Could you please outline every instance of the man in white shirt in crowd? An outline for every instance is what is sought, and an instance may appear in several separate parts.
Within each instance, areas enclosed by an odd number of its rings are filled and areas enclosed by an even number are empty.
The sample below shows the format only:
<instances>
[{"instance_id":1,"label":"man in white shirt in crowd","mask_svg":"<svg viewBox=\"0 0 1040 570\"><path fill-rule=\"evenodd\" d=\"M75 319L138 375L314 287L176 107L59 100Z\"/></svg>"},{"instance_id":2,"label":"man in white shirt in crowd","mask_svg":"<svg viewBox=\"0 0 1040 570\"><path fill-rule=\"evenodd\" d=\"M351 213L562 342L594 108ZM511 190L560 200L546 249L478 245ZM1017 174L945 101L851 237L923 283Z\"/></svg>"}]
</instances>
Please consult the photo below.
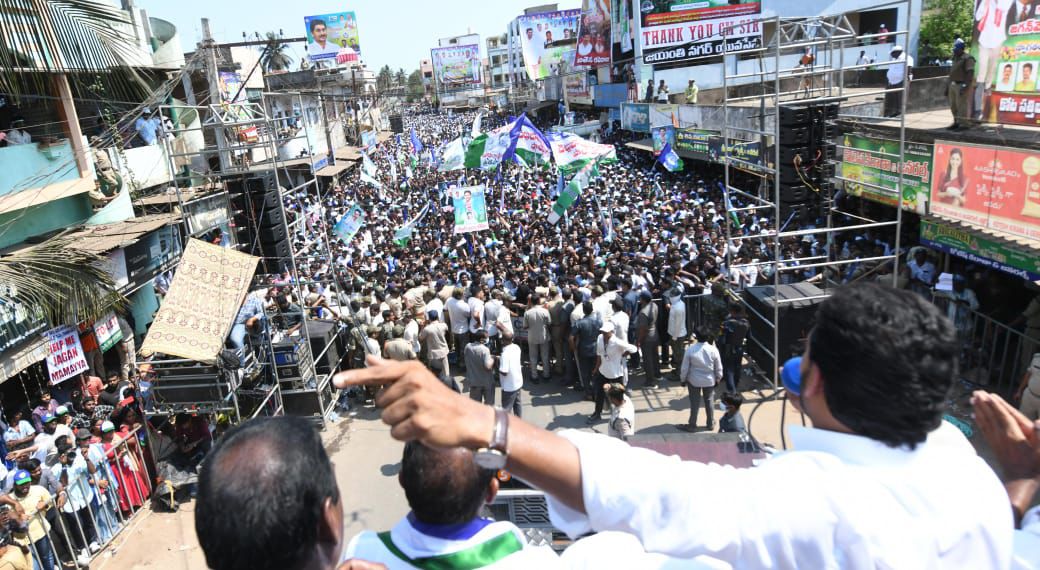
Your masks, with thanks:
<instances>
[{"instance_id":1,"label":"man in white shirt in crowd","mask_svg":"<svg viewBox=\"0 0 1040 570\"><path fill-rule=\"evenodd\" d=\"M667 331L670 339L672 353L671 364L673 369L672 374L674 380L680 381L679 371L683 358L687 334L686 319L686 308L682 296L682 289L680 285L676 285L665 292L666 307L668 311Z\"/></svg>"},{"instance_id":2,"label":"man in white shirt in crowd","mask_svg":"<svg viewBox=\"0 0 1040 570\"><path fill-rule=\"evenodd\" d=\"M465 363L463 356L463 352L470 339L469 329L470 311L468 303L463 298L463 288L455 287L451 296L445 304L445 310L452 335L459 365L464 371Z\"/></svg>"},{"instance_id":3,"label":"man in white shirt in crowd","mask_svg":"<svg viewBox=\"0 0 1040 570\"><path fill-rule=\"evenodd\" d=\"M491 291L491 299L484 304L484 319L485 329L489 337L490 346L493 353L500 352L501 332L497 324L498 319L503 307L501 300L502 293L498 289Z\"/></svg>"},{"instance_id":4,"label":"man in white shirt in crowd","mask_svg":"<svg viewBox=\"0 0 1040 570\"><path fill-rule=\"evenodd\" d=\"M485 311L484 293L482 289L477 289L467 302L470 310L470 327L469 331L471 335L476 333L481 330L487 330L484 325Z\"/></svg>"},{"instance_id":5,"label":"man in white shirt in crowd","mask_svg":"<svg viewBox=\"0 0 1040 570\"><path fill-rule=\"evenodd\" d=\"M696 342L688 347L682 358L680 380L687 386L690 405L690 413L687 425L677 425L679 430L691 432L695 431L700 404L702 399L706 410L708 431L713 431L715 427L713 401L715 387L723 377L723 367L720 353L714 344L714 335L707 328L702 326L695 333Z\"/></svg>"},{"instance_id":6,"label":"man in white shirt in crowd","mask_svg":"<svg viewBox=\"0 0 1040 570\"><path fill-rule=\"evenodd\" d=\"M522 417L521 391L523 384L523 367L520 347L513 342L513 336L509 334L501 335L501 342L502 346L498 369L502 391L501 398L501 408L505 410L510 411L518 417Z\"/></svg>"},{"instance_id":7,"label":"man in white shirt in crowd","mask_svg":"<svg viewBox=\"0 0 1040 570\"><path fill-rule=\"evenodd\" d=\"M380 393L379 404L395 438L440 447L488 448L496 431L506 430L505 470L546 493L553 526L575 538L588 532L619 531L634 536L644 551L687 559L705 555L739 568L1008 568L1013 527L1007 496L999 480L955 426L943 421L944 404L957 374L958 347L953 327L937 308L915 294L874 283L860 282L838 288L818 308L802 359L797 394L791 401L810 419L813 427L787 426L793 449L745 470L671 458L600 435L575 431L549 432L511 416L497 417L494 410L452 393L421 366L369 358L369 367L337 374L336 386L393 384ZM783 492L776 492L775 481L783 481Z\"/></svg>"},{"instance_id":8,"label":"man in white shirt in crowd","mask_svg":"<svg viewBox=\"0 0 1040 570\"><path fill-rule=\"evenodd\" d=\"M547 308L543 306L541 297L536 294L531 297L530 306L525 312L523 318L524 324L528 330L528 335L527 339L529 351L530 377L536 385L539 381L539 375L537 367L539 360L542 364L542 374L545 381L551 380L550 357L550 332L551 316Z\"/></svg>"},{"instance_id":9,"label":"man in white shirt in crowd","mask_svg":"<svg viewBox=\"0 0 1040 570\"><path fill-rule=\"evenodd\" d=\"M928 258L926 250L922 247L918 247L915 251L912 260L906 264L910 272L910 286L911 290L925 298L930 298L931 290L936 278L936 267Z\"/></svg>"},{"instance_id":10,"label":"man in white shirt in crowd","mask_svg":"<svg viewBox=\"0 0 1040 570\"><path fill-rule=\"evenodd\" d=\"M615 334L615 323L608 321L604 321L600 328L600 334L596 341L596 361L593 370L592 388L595 400L595 408L587 423L592 424L601 421L605 397L605 386L614 383L623 383L625 376L625 355L634 353L638 350L636 346L623 341Z\"/></svg>"}]
</instances>

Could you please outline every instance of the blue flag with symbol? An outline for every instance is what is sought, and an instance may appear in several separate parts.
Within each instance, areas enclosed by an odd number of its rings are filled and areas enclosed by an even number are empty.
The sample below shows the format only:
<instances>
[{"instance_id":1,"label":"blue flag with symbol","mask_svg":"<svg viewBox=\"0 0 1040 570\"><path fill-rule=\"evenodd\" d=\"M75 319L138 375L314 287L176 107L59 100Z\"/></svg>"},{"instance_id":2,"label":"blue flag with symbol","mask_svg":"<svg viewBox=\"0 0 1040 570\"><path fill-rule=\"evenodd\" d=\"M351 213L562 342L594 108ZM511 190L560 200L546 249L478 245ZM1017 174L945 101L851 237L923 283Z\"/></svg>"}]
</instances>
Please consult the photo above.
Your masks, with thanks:
<instances>
[{"instance_id":1,"label":"blue flag with symbol","mask_svg":"<svg viewBox=\"0 0 1040 570\"><path fill-rule=\"evenodd\" d=\"M659 155L658 159L669 172L681 171L683 168L683 162L676 152L672 148L670 144L666 142Z\"/></svg>"}]
</instances>

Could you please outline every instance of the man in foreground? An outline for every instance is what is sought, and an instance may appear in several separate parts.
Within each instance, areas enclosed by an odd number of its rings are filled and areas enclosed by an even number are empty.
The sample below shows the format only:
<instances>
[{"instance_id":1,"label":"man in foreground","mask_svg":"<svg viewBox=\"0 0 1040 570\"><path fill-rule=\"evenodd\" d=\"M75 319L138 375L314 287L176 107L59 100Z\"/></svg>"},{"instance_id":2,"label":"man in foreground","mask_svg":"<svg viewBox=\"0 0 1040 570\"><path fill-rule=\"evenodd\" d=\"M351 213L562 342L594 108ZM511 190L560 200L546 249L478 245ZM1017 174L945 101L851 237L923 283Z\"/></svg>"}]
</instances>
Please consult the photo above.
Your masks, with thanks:
<instances>
[{"instance_id":1,"label":"man in foreground","mask_svg":"<svg viewBox=\"0 0 1040 570\"><path fill-rule=\"evenodd\" d=\"M433 449L413 440L405 446L398 480L406 496L411 512L389 531L378 533L366 531L353 538L345 552L345 556L384 564L391 570L421 568L480 568L493 565L496 569L555 569L560 562L548 546L536 547L528 545L523 532L511 522L486 519L479 516L484 505L494 500L500 486L493 470L479 467L474 461L473 452L465 448Z\"/></svg>"},{"instance_id":2,"label":"man in foreground","mask_svg":"<svg viewBox=\"0 0 1040 570\"><path fill-rule=\"evenodd\" d=\"M369 359L369 368L340 373L335 380L338 386L390 384L376 399L394 438L437 447L466 447L484 455L498 453L506 470L546 492L553 524L574 537L590 531L621 531L635 536L646 551L684 559L706 555L741 568L806 567L1007 568L1012 544L1012 514L999 480L957 429L942 420L943 404L957 372L955 332L936 308L914 294L870 283L859 283L836 290L819 308L802 362L800 391L795 402L815 427L788 426L795 449L746 470L679 460L595 434L566 431L556 435L452 393L422 366ZM784 481L782 493L775 490L775 481Z\"/></svg>"}]
</instances>

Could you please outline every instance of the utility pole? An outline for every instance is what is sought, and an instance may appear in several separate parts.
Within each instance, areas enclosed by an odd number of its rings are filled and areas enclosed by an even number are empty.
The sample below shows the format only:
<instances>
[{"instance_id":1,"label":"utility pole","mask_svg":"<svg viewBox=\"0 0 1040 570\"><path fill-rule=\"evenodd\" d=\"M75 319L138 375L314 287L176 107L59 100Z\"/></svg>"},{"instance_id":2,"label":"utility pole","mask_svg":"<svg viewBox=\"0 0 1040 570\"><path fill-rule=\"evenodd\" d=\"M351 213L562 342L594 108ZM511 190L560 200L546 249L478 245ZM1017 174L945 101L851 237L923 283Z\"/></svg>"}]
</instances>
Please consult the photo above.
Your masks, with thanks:
<instances>
[{"instance_id":1,"label":"utility pole","mask_svg":"<svg viewBox=\"0 0 1040 570\"><path fill-rule=\"evenodd\" d=\"M322 112L323 123L326 139L329 154L328 157L328 165L335 165L336 161L335 154L335 149L331 135L331 130L329 124L329 114L325 96L322 87L321 81L319 79L318 84L319 91L318 97Z\"/></svg>"},{"instance_id":2,"label":"utility pole","mask_svg":"<svg viewBox=\"0 0 1040 570\"><path fill-rule=\"evenodd\" d=\"M220 83L217 65L217 46L212 37L209 20L208 18L201 18L203 38L198 47L206 50L205 62L208 87L209 103L212 107L220 108L222 96L219 87ZM231 162L227 146L226 131L223 126L224 122L222 117L217 124L215 136L222 173L230 170Z\"/></svg>"},{"instance_id":3,"label":"utility pole","mask_svg":"<svg viewBox=\"0 0 1040 570\"><path fill-rule=\"evenodd\" d=\"M354 133L355 137L354 142L356 146L361 146L361 132L358 113L358 109L360 98L358 91L356 77L356 66L351 66L352 90L355 99L352 104L354 123Z\"/></svg>"}]
</instances>

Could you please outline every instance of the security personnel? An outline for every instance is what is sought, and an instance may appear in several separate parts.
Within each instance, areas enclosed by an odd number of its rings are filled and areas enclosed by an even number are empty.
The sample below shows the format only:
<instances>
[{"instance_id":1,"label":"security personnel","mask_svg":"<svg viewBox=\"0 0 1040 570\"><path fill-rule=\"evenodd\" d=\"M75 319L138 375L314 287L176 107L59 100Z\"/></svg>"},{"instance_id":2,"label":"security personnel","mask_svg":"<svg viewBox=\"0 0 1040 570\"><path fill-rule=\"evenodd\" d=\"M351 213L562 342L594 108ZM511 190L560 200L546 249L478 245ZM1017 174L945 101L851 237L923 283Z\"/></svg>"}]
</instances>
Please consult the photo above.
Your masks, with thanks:
<instances>
[{"instance_id":1,"label":"security personnel","mask_svg":"<svg viewBox=\"0 0 1040 570\"><path fill-rule=\"evenodd\" d=\"M969 127L968 119L971 115L970 110L970 94L974 91L971 87L975 76L975 58L965 51L965 42L959 38L954 41L953 54L953 63L948 78L948 87L947 96L954 123L948 128L952 131Z\"/></svg>"}]
</instances>

